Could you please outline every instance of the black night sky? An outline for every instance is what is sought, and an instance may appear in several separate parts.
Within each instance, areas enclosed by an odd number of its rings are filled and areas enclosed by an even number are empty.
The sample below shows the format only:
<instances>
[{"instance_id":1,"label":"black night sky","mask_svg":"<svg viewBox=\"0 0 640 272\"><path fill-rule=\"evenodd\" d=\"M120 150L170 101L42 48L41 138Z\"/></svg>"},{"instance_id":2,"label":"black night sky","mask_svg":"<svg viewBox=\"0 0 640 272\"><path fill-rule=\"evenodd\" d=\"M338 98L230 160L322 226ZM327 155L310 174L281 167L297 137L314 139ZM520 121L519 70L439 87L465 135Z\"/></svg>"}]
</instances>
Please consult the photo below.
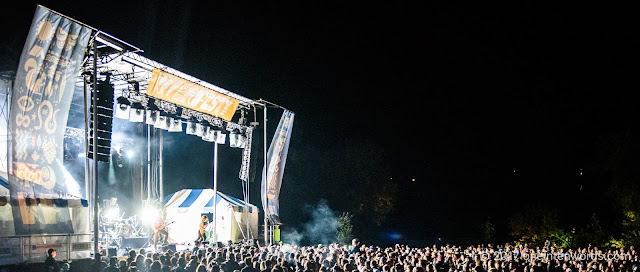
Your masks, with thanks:
<instances>
[{"instance_id":1,"label":"black night sky","mask_svg":"<svg viewBox=\"0 0 640 272\"><path fill-rule=\"evenodd\" d=\"M1 70L15 70L37 4L41 4L119 38L144 50L141 55L251 99L263 98L296 112L294 130L281 192L281 217L286 226L297 228L309 219L304 205L315 205L323 199L337 213L350 209L362 190L360 177L370 177L397 185L394 209L380 228L380 233L399 232L408 240L453 239L472 239L477 235L476 224L488 216L494 219L498 230L505 228L506 218L529 204L540 202L576 209L575 215L606 209L607 180L600 177L613 139L623 138L637 146L638 117L631 57L638 47L633 41L631 8L609 2L581 1L404 1L379 2L317 1L240 3L233 1L19 1L2 13ZM184 134L169 136L170 146L165 146L165 179L168 192L186 188L210 187L212 144ZM237 176L241 160L240 151L222 147L219 190L241 198L241 184ZM256 139L253 167L252 203L259 205L262 142ZM269 131L273 133L281 112L273 108L269 117Z\"/></svg>"}]
</instances>

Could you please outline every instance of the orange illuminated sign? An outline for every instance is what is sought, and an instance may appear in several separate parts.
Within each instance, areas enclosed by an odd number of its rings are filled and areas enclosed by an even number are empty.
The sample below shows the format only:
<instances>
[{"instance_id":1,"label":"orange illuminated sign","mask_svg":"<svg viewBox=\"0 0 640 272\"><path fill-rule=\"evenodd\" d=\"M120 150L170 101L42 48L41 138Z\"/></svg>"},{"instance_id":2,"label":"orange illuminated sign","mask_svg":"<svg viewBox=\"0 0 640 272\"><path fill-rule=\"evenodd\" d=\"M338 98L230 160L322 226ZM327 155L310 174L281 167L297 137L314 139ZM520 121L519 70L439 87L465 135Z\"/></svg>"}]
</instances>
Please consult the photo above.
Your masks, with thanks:
<instances>
[{"instance_id":1,"label":"orange illuminated sign","mask_svg":"<svg viewBox=\"0 0 640 272\"><path fill-rule=\"evenodd\" d=\"M218 117L227 121L231 120L239 104L239 100L233 98L171 74L156 68L153 71L147 92L147 95L191 109Z\"/></svg>"}]
</instances>

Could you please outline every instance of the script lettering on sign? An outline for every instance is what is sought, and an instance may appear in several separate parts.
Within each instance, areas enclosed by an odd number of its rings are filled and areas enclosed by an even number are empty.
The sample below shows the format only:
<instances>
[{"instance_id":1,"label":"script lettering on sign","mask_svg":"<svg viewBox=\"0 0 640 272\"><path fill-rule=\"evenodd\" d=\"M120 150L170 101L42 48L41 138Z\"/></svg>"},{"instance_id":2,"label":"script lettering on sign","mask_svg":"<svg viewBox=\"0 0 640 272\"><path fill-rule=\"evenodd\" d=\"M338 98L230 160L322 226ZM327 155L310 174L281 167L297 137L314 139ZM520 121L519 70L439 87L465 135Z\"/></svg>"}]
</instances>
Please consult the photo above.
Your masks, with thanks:
<instances>
[{"instance_id":1,"label":"script lettering on sign","mask_svg":"<svg viewBox=\"0 0 640 272\"><path fill-rule=\"evenodd\" d=\"M153 71L147 91L147 95L169 102L194 110L212 115L223 119L227 121L231 120L239 104L239 100L233 98L171 74L156 68Z\"/></svg>"}]
</instances>

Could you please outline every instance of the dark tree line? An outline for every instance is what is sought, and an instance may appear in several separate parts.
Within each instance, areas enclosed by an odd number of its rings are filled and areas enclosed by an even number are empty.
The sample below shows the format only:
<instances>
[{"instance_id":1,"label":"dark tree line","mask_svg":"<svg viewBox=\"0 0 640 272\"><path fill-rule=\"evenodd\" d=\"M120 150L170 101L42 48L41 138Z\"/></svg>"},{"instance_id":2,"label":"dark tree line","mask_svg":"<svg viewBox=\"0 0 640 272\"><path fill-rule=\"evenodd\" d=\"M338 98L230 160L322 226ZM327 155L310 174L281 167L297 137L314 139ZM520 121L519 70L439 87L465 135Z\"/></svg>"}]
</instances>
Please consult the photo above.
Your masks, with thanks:
<instances>
[{"instance_id":1,"label":"dark tree line","mask_svg":"<svg viewBox=\"0 0 640 272\"><path fill-rule=\"evenodd\" d=\"M565 248L593 246L617 248L640 244L640 167L640 146L637 135L631 128L597 138L590 161L579 175L585 177L577 183L574 194L558 194L556 199L551 201L535 201L526 205L508 219L509 239L532 244L540 244L547 240L556 246Z\"/></svg>"}]
</instances>

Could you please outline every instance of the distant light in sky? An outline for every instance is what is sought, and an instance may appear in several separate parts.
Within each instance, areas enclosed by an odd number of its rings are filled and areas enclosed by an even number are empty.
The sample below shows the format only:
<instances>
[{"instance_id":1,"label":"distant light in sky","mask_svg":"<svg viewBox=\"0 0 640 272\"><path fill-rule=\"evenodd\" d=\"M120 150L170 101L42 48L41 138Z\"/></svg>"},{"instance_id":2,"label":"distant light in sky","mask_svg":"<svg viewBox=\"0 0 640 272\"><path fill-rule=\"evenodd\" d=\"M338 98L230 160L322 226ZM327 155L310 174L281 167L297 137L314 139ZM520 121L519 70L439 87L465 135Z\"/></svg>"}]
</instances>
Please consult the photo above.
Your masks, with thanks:
<instances>
[{"instance_id":1,"label":"distant light in sky","mask_svg":"<svg viewBox=\"0 0 640 272\"><path fill-rule=\"evenodd\" d=\"M391 232L393 233L389 233L389 238L393 240L397 240L402 239L403 235L397 232Z\"/></svg>"},{"instance_id":2,"label":"distant light in sky","mask_svg":"<svg viewBox=\"0 0 640 272\"><path fill-rule=\"evenodd\" d=\"M414 178L412 178L412 182L415 182L417 180Z\"/></svg>"}]
</instances>

